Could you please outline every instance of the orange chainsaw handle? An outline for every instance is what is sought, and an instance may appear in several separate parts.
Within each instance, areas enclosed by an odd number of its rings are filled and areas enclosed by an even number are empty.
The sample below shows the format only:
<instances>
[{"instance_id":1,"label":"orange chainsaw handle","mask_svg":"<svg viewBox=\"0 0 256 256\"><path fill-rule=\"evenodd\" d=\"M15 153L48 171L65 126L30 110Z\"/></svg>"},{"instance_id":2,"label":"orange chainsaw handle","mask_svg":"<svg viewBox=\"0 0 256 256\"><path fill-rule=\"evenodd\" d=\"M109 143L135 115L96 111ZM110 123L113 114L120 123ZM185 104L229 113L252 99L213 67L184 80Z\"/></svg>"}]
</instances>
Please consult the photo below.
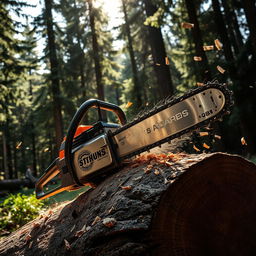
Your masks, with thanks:
<instances>
[{"instance_id":1,"label":"orange chainsaw handle","mask_svg":"<svg viewBox=\"0 0 256 256\"><path fill-rule=\"evenodd\" d=\"M46 170L42 177L38 180L35 186L36 194L37 199L44 199L48 197L52 196L65 190L71 190L75 188L74 183L71 177L71 175L69 179L68 176L65 180L61 178L61 184L57 187L53 189L48 191L44 191L44 187L59 174L61 173L61 172L57 165L58 159L57 157Z\"/></svg>"}]
</instances>

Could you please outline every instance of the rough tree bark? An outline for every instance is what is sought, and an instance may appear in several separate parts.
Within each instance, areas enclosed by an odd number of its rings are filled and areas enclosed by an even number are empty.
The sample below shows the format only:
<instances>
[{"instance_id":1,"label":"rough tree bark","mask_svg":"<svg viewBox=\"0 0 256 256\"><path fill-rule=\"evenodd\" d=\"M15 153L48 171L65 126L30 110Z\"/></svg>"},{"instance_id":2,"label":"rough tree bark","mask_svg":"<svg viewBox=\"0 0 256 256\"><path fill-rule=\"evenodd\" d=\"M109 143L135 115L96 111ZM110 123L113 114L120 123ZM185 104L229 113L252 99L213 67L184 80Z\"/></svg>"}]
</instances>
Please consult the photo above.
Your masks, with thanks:
<instances>
[{"instance_id":1,"label":"rough tree bark","mask_svg":"<svg viewBox=\"0 0 256 256\"><path fill-rule=\"evenodd\" d=\"M28 256L33 255L81 255L94 256L98 255L111 256L127 255L132 256L202 255L233 255L255 255L256 251L255 237L256 223L256 165L238 156L216 153L214 154L188 155L182 154L170 155L166 158L155 159L153 155L147 155L148 160L133 163L111 176L95 189L80 195L76 200L44 213L41 217L27 224L6 238L0 241L0 256L24 255Z\"/></svg>"}]
</instances>

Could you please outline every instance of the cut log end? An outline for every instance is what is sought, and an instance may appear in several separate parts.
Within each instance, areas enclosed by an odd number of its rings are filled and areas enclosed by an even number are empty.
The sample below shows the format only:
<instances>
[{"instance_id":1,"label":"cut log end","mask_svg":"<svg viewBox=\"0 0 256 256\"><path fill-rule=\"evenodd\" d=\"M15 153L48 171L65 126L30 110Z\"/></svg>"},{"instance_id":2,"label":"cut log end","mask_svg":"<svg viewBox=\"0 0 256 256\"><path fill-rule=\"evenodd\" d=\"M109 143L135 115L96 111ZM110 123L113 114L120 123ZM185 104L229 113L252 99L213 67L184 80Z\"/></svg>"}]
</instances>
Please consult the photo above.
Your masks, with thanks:
<instances>
[{"instance_id":1,"label":"cut log end","mask_svg":"<svg viewBox=\"0 0 256 256\"><path fill-rule=\"evenodd\" d=\"M174 185L169 187L162 197L156 211L152 226L152 240L155 241L156 246L152 253L157 256L170 255L203 255L256 255L256 249L255 236L256 230L256 169L254 165L239 157L220 154L206 159L191 167Z\"/></svg>"},{"instance_id":2,"label":"cut log end","mask_svg":"<svg viewBox=\"0 0 256 256\"><path fill-rule=\"evenodd\" d=\"M256 255L256 245L254 241L256 226L256 166L250 162L238 156L218 153L214 154L188 155L183 154L157 159L151 156L141 159L110 177L95 189L81 195L74 201L61 207L48 217L35 220L40 225L35 229L31 222L10 236L0 241L0 255L7 255L72 255L83 255L94 256L98 255L111 256L127 255L132 256L169 256L237 255ZM23 241L28 234L32 235L28 242Z\"/></svg>"}]
</instances>

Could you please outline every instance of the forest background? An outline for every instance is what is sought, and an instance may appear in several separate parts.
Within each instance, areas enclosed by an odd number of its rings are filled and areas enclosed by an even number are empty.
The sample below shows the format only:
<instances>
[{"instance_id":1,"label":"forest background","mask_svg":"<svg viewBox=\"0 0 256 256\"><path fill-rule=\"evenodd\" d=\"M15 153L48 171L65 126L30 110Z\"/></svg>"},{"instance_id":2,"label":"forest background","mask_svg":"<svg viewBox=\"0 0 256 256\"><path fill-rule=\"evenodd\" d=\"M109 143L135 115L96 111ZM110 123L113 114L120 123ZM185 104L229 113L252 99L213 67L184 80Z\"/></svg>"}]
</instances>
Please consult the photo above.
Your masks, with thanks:
<instances>
[{"instance_id":1,"label":"forest background","mask_svg":"<svg viewBox=\"0 0 256 256\"><path fill-rule=\"evenodd\" d=\"M72 117L79 106L88 99L96 98L120 105L125 111L129 119L142 110L153 106L162 99L170 95L181 95L190 89L208 82L217 80L233 91L235 103L231 115L225 117L215 130L207 130L207 136L200 137L200 133L195 133L183 146L182 150L192 153L198 153L219 150L243 155L252 158L256 152L256 103L256 74L255 70L256 52L256 8L254 0L194 0L110 0L106 1L92 0L43 0L39 2L19 0L0 0L0 179L22 178L29 167L37 178L56 156L58 149ZM118 7L115 12L118 22L113 22L111 1ZM93 123L95 114L91 112L88 117L88 122Z\"/></svg>"}]
</instances>

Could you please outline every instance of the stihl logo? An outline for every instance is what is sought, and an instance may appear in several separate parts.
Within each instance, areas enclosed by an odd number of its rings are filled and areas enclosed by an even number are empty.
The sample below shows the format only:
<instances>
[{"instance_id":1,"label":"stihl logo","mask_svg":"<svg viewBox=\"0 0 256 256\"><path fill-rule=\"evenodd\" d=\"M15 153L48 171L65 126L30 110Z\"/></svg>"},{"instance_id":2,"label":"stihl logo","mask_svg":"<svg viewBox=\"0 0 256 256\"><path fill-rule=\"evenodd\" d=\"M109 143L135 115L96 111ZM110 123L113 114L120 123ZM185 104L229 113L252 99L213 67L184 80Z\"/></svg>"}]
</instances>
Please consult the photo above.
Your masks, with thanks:
<instances>
[{"instance_id":1,"label":"stihl logo","mask_svg":"<svg viewBox=\"0 0 256 256\"><path fill-rule=\"evenodd\" d=\"M153 126L146 129L145 132L149 134L150 133L165 127L173 122L175 122L184 118L188 116L189 116L189 111L185 109L185 110L182 111L166 119L156 123Z\"/></svg>"},{"instance_id":2,"label":"stihl logo","mask_svg":"<svg viewBox=\"0 0 256 256\"><path fill-rule=\"evenodd\" d=\"M81 153L78 158L79 167L83 170L86 171L90 170L92 167L94 162L97 161L101 160L102 158L106 156L107 152L105 147L104 147L99 150L95 152L92 153L92 152L86 150Z\"/></svg>"}]
</instances>

